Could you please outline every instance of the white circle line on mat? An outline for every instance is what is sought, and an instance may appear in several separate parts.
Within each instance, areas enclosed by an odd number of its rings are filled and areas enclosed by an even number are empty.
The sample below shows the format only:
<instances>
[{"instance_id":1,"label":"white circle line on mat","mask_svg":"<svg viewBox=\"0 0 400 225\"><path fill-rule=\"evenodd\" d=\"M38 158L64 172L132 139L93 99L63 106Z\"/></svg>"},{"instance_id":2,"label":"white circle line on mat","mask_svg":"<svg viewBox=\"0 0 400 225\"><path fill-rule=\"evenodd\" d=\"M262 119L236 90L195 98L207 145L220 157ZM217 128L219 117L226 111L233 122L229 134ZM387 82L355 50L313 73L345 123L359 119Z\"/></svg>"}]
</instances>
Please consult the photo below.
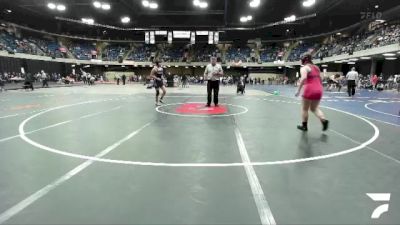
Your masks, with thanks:
<instances>
[{"instance_id":1,"label":"white circle line on mat","mask_svg":"<svg viewBox=\"0 0 400 225\"><path fill-rule=\"evenodd\" d=\"M368 103L364 105L365 108L371 111L386 115L395 117L400 118L400 116L398 115L396 115L380 111L370 108L369 106L373 104L377 104L381 102L376 102L374 103Z\"/></svg>"},{"instance_id":2,"label":"white circle line on mat","mask_svg":"<svg viewBox=\"0 0 400 225\"><path fill-rule=\"evenodd\" d=\"M366 119L354 114L333 108L327 107L322 107L328 109L346 114L357 118L369 124L374 130L374 135L368 140L355 147L338 152L319 156L289 160L269 161L260 162L240 163L175 163L153 162L145 162L135 161L119 160L100 158L78 154L67 152L46 146L28 138L24 129L26 124L35 117L42 115L48 112L78 105L94 103L102 101L91 101L87 102L83 102L69 105L55 107L31 116L23 121L19 126L20 137L26 142L36 147L46 151L65 156L87 160L92 160L97 162L117 164L125 165L142 166L165 167L229 167L254 166L279 165L291 164L305 162L328 159L352 153L361 150L375 141L379 136L380 132L376 125ZM102 100L107 101L109 100Z\"/></svg>"}]
</instances>

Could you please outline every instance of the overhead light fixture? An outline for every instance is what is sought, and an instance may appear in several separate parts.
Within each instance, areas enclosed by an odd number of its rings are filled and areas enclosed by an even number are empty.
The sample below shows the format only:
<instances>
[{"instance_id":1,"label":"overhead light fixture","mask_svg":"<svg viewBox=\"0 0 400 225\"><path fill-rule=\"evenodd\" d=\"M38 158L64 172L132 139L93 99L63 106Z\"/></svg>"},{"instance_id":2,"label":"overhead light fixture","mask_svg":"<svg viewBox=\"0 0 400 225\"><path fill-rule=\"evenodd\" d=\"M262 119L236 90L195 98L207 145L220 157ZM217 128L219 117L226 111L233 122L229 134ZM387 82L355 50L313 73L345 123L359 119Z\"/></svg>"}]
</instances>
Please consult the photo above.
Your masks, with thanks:
<instances>
[{"instance_id":1,"label":"overhead light fixture","mask_svg":"<svg viewBox=\"0 0 400 225\"><path fill-rule=\"evenodd\" d=\"M53 10L56 9L56 5L53 3L49 3L48 2L47 7Z\"/></svg>"},{"instance_id":2,"label":"overhead light fixture","mask_svg":"<svg viewBox=\"0 0 400 225\"><path fill-rule=\"evenodd\" d=\"M149 8L153 9L157 9L158 8L158 4L156 3L150 3L149 6Z\"/></svg>"},{"instance_id":3,"label":"overhead light fixture","mask_svg":"<svg viewBox=\"0 0 400 225\"><path fill-rule=\"evenodd\" d=\"M376 19L378 20L374 20L379 23L383 23L387 21L380 19Z\"/></svg>"},{"instance_id":4,"label":"overhead light fixture","mask_svg":"<svg viewBox=\"0 0 400 225\"><path fill-rule=\"evenodd\" d=\"M105 3L101 5L101 8L104 10L110 10L111 9L111 5L107 3Z\"/></svg>"},{"instance_id":5,"label":"overhead light fixture","mask_svg":"<svg viewBox=\"0 0 400 225\"><path fill-rule=\"evenodd\" d=\"M250 0L249 6L253 8L259 7L260 3L260 0L252 0L251 2Z\"/></svg>"},{"instance_id":6,"label":"overhead light fixture","mask_svg":"<svg viewBox=\"0 0 400 225\"><path fill-rule=\"evenodd\" d=\"M61 4L59 5L57 5L57 10L60 11L65 11L66 10L66 6Z\"/></svg>"},{"instance_id":7,"label":"overhead light fixture","mask_svg":"<svg viewBox=\"0 0 400 225\"><path fill-rule=\"evenodd\" d=\"M303 1L303 6L306 7L310 7L314 5L316 1L317 0L307 0Z\"/></svg>"},{"instance_id":8,"label":"overhead light fixture","mask_svg":"<svg viewBox=\"0 0 400 225\"><path fill-rule=\"evenodd\" d=\"M157 9L158 7L158 3L149 1L147 0L143 0L142 3L143 6L151 9Z\"/></svg>"},{"instance_id":9,"label":"overhead light fixture","mask_svg":"<svg viewBox=\"0 0 400 225\"><path fill-rule=\"evenodd\" d=\"M355 62L348 62L349 65L355 65L357 63Z\"/></svg>"},{"instance_id":10,"label":"overhead light fixture","mask_svg":"<svg viewBox=\"0 0 400 225\"><path fill-rule=\"evenodd\" d=\"M325 68L329 66L325 64L324 64L320 66L323 67Z\"/></svg>"},{"instance_id":11,"label":"overhead light fixture","mask_svg":"<svg viewBox=\"0 0 400 225\"><path fill-rule=\"evenodd\" d=\"M200 8L207 8L208 6L208 2L200 0L193 0L193 5Z\"/></svg>"},{"instance_id":12,"label":"overhead light fixture","mask_svg":"<svg viewBox=\"0 0 400 225\"><path fill-rule=\"evenodd\" d=\"M340 61L336 61L333 63L339 64L343 62L339 60Z\"/></svg>"},{"instance_id":13,"label":"overhead light fixture","mask_svg":"<svg viewBox=\"0 0 400 225\"><path fill-rule=\"evenodd\" d=\"M208 3L206 2L200 2L199 7L202 8L207 8L208 7Z\"/></svg>"},{"instance_id":14,"label":"overhead light fixture","mask_svg":"<svg viewBox=\"0 0 400 225\"><path fill-rule=\"evenodd\" d=\"M7 13L11 13L13 11L9 9L6 10Z\"/></svg>"},{"instance_id":15,"label":"overhead light fixture","mask_svg":"<svg viewBox=\"0 0 400 225\"><path fill-rule=\"evenodd\" d=\"M347 60L351 61L358 61L360 59L356 58L352 58Z\"/></svg>"},{"instance_id":16,"label":"overhead light fixture","mask_svg":"<svg viewBox=\"0 0 400 225\"><path fill-rule=\"evenodd\" d=\"M394 53L385 53L381 55L386 56L392 57L390 56L396 56L396 54Z\"/></svg>"},{"instance_id":17,"label":"overhead light fixture","mask_svg":"<svg viewBox=\"0 0 400 225\"><path fill-rule=\"evenodd\" d=\"M378 9L379 7L379 5L375 5L375 8Z\"/></svg>"},{"instance_id":18,"label":"overhead light fixture","mask_svg":"<svg viewBox=\"0 0 400 225\"><path fill-rule=\"evenodd\" d=\"M384 59L388 60L397 60L397 58L395 57L388 57Z\"/></svg>"},{"instance_id":19,"label":"overhead light fixture","mask_svg":"<svg viewBox=\"0 0 400 225\"><path fill-rule=\"evenodd\" d=\"M145 7L149 7L150 3L148 0L143 0L142 3L143 6Z\"/></svg>"},{"instance_id":20,"label":"overhead light fixture","mask_svg":"<svg viewBox=\"0 0 400 225\"><path fill-rule=\"evenodd\" d=\"M252 20L254 18L250 15L246 16L242 16L240 19L240 21L244 23Z\"/></svg>"},{"instance_id":21,"label":"overhead light fixture","mask_svg":"<svg viewBox=\"0 0 400 225\"><path fill-rule=\"evenodd\" d=\"M93 25L94 23L94 19L90 18L82 18L81 21L86 24Z\"/></svg>"},{"instance_id":22,"label":"overhead light fixture","mask_svg":"<svg viewBox=\"0 0 400 225\"><path fill-rule=\"evenodd\" d=\"M130 22L130 18L126 16L124 17L122 17L121 20L122 23L129 23Z\"/></svg>"},{"instance_id":23,"label":"overhead light fixture","mask_svg":"<svg viewBox=\"0 0 400 225\"><path fill-rule=\"evenodd\" d=\"M102 4L99 2L98 1L94 1L93 4L95 8L101 8Z\"/></svg>"},{"instance_id":24,"label":"overhead light fixture","mask_svg":"<svg viewBox=\"0 0 400 225\"><path fill-rule=\"evenodd\" d=\"M292 22L296 21L296 16L294 15L292 15L283 19L285 20L283 21L288 22Z\"/></svg>"},{"instance_id":25,"label":"overhead light fixture","mask_svg":"<svg viewBox=\"0 0 400 225\"><path fill-rule=\"evenodd\" d=\"M52 2L49 2L47 5L48 8L52 10L64 11L66 10L66 6L63 4L56 4ZM10 12L12 11L10 10L9 10Z\"/></svg>"},{"instance_id":26,"label":"overhead light fixture","mask_svg":"<svg viewBox=\"0 0 400 225\"><path fill-rule=\"evenodd\" d=\"M339 36L343 34L339 32L335 34Z\"/></svg>"},{"instance_id":27,"label":"overhead light fixture","mask_svg":"<svg viewBox=\"0 0 400 225\"><path fill-rule=\"evenodd\" d=\"M360 59L364 60L368 60L372 58L370 57L360 57Z\"/></svg>"}]
</instances>

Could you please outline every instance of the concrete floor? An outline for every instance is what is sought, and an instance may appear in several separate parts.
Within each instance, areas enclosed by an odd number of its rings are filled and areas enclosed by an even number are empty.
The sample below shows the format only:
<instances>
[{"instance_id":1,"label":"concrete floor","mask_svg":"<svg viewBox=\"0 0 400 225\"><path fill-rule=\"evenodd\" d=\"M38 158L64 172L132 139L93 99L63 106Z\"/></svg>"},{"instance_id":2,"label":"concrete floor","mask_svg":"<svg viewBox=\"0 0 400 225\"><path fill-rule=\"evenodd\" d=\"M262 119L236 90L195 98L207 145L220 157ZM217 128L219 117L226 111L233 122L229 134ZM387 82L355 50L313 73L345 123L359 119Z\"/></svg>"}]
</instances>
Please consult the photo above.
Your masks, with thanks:
<instances>
[{"instance_id":1,"label":"concrete floor","mask_svg":"<svg viewBox=\"0 0 400 225\"><path fill-rule=\"evenodd\" d=\"M319 122L311 116L309 133L301 133L295 128L300 119L300 100L286 96L274 96L267 93L272 87L262 86L252 90L249 86L245 96L236 96L234 87L222 87L220 103L228 109L227 114L241 114L229 116L174 115L177 107L189 102L205 102L205 86L194 86L184 89L168 89L167 105L154 110L154 91L139 85L118 86L98 85L91 87L78 87L41 89L33 92L11 91L0 94L0 201L0 223L7 224L400 224L400 177L399 126L392 120L381 118L366 119L364 113L383 114L365 109L363 103L345 101L338 95L325 95L339 102L323 102L324 111L331 122L331 129L323 134ZM388 103L377 102L372 109L393 114L388 104L398 104L395 96L389 96ZM391 193L390 202L374 202L366 193ZM378 219L371 219L372 213L379 205L389 203L389 210Z\"/></svg>"}]
</instances>

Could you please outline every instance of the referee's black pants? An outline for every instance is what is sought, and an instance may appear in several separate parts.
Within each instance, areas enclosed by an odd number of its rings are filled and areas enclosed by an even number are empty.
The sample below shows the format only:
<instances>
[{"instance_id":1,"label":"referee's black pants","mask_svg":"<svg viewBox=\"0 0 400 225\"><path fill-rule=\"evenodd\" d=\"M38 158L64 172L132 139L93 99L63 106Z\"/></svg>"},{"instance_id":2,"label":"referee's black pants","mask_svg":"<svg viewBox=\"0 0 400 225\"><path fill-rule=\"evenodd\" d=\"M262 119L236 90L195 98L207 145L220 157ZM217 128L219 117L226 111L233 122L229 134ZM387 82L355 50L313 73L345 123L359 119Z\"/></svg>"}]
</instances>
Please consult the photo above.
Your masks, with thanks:
<instances>
[{"instance_id":1,"label":"referee's black pants","mask_svg":"<svg viewBox=\"0 0 400 225\"><path fill-rule=\"evenodd\" d=\"M211 98L212 92L213 90L214 94L213 92L214 97L214 104L217 105L218 105L218 100L219 88L220 82L219 80L213 81L212 80L208 80L207 85L207 95L208 93L207 101L207 105L211 105L211 101L212 97Z\"/></svg>"},{"instance_id":2,"label":"referee's black pants","mask_svg":"<svg viewBox=\"0 0 400 225\"><path fill-rule=\"evenodd\" d=\"M354 80L348 80L347 83L348 93L349 97L354 96L355 94L356 81Z\"/></svg>"}]
</instances>

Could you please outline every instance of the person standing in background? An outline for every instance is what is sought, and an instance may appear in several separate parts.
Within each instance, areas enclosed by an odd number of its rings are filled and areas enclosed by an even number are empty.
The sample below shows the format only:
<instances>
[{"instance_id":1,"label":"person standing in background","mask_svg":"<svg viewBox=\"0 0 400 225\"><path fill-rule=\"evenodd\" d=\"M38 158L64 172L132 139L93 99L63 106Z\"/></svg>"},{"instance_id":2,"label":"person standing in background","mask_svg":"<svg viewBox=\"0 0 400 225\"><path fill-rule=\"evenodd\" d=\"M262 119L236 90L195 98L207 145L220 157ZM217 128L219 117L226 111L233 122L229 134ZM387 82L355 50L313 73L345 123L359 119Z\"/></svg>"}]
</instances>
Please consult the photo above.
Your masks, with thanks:
<instances>
[{"instance_id":1,"label":"person standing in background","mask_svg":"<svg viewBox=\"0 0 400 225\"><path fill-rule=\"evenodd\" d=\"M122 84L125 85L126 83L126 76L124 73L122 76Z\"/></svg>"},{"instance_id":2,"label":"person standing in background","mask_svg":"<svg viewBox=\"0 0 400 225\"><path fill-rule=\"evenodd\" d=\"M395 75L394 78L394 82L397 86L397 91L400 92L400 75Z\"/></svg>"},{"instance_id":3,"label":"person standing in background","mask_svg":"<svg viewBox=\"0 0 400 225\"><path fill-rule=\"evenodd\" d=\"M218 106L218 97L219 93L220 79L224 74L222 68L220 64L217 64L217 58L215 57L211 57L211 63L207 65L207 66L204 73L204 80L207 80L207 102L206 106L209 107L211 106L212 93L213 91L214 99L214 103L217 108Z\"/></svg>"},{"instance_id":4,"label":"person standing in background","mask_svg":"<svg viewBox=\"0 0 400 225\"><path fill-rule=\"evenodd\" d=\"M376 74L372 76L371 79L371 83L373 87L374 91L377 87L377 86L379 79L377 75Z\"/></svg>"},{"instance_id":5,"label":"person standing in background","mask_svg":"<svg viewBox=\"0 0 400 225\"><path fill-rule=\"evenodd\" d=\"M118 74L116 75L117 85L119 85L121 78L122 77Z\"/></svg>"},{"instance_id":6,"label":"person standing in background","mask_svg":"<svg viewBox=\"0 0 400 225\"><path fill-rule=\"evenodd\" d=\"M5 90L4 88L5 84L5 79L3 79L3 76L0 72L0 92L6 91Z\"/></svg>"},{"instance_id":7,"label":"person standing in background","mask_svg":"<svg viewBox=\"0 0 400 225\"><path fill-rule=\"evenodd\" d=\"M48 83L48 79L46 74L42 69L41 74L42 84L42 88L47 87L47 88L49 87Z\"/></svg>"},{"instance_id":8,"label":"person standing in background","mask_svg":"<svg viewBox=\"0 0 400 225\"><path fill-rule=\"evenodd\" d=\"M349 97L353 97L355 95L355 91L356 85L358 81L359 77L359 75L354 66L353 68L352 66L351 71L348 72L346 76L347 81L347 85L348 93Z\"/></svg>"}]
</instances>

